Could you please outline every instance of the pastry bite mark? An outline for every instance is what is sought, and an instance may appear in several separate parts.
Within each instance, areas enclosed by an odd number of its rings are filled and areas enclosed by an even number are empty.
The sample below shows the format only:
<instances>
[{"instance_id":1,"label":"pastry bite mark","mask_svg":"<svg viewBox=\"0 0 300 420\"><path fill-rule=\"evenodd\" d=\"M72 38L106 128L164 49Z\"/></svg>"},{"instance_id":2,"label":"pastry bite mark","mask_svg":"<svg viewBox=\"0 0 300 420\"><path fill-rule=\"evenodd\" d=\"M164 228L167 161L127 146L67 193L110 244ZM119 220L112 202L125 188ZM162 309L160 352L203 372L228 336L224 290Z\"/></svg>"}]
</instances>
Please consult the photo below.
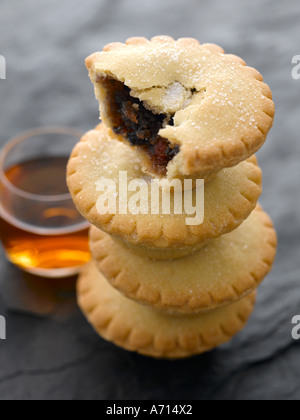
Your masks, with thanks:
<instances>
[{"instance_id":1,"label":"pastry bite mark","mask_svg":"<svg viewBox=\"0 0 300 420\"><path fill-rule=\"evenodd\" d=\"M167 175L167 167L170 162L180 151L180 146L172 144L169 140L159 135L160 130L168 126L174 126L174 120L175 112L162 113L156 110L151 110L149 106L138 98L134 97L132 91L123 83L111 77L101 77L96 81L104 92L104 111L113 132L129 142L131 146L138 147L145 152L151 163L152 170L156 175L163 176ZM165 90L170 92L170 99L167 105L171 108L175 104L172 104L172 93L176 94L181 89L185 89L179 84L174 83L171 87ZM192 97L194 92L192 89L189 96Z\"/></svg>"}]
</instances>

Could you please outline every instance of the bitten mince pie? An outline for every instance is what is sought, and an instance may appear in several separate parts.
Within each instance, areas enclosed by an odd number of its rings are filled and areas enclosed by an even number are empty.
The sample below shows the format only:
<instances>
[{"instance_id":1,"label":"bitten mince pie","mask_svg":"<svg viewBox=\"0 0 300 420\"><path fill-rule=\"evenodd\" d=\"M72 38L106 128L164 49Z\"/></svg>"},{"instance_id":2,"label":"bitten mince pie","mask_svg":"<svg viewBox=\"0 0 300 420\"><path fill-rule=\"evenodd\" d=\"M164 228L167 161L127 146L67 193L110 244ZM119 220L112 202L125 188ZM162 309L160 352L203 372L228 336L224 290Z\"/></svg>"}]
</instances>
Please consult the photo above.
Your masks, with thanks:
<instances>
[{"instance_id":1,"label":"bitten mince pie","mask_svg":"<svg viewBox=\"0 0 300 420\"><path fill-rule=\"evenodd\" d=\"M118 139L135 148L144 172L156 177L180 178L191 177L206 178L224 168L234 166L256 153L263 144L272 125L275 111L272 94L259 72L247 66L241 58L227 54L220 47L210 44L201 44L193 39L186 38L176 41L168 36L154 37L150 42L144 38L133 38L128 40L126 44L117 43L109 44L102 52L91 55L86 61L100 106L101 118Z\"/></svg>"}]
</instances>

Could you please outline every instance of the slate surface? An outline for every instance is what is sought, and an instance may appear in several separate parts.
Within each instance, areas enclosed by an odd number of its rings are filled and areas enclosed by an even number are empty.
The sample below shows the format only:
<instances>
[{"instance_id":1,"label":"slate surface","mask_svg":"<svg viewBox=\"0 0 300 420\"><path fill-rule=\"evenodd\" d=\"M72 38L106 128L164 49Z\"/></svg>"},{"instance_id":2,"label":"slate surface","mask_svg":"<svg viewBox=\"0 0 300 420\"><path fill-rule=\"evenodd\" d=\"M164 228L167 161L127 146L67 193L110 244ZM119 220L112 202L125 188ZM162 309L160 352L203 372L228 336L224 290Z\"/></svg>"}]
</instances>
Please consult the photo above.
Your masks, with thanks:
<instances>
[{"instance_id":1,"label":"slate surface","mask_svg":"<svg viewBox=\"0 0 300 420\"><path fill-rule=\"evenodd\" d=\"M2 0L0 8L0 53L7 58L7 81L0 81L0 145L21 131L37 126L61 124L87 130L97 123L97 107L83 63L85 56L99 49L106 43L137 35L151 36L163 33L177 37L192 36L204 42L221 43L227 51L243 56L249 64L259 69L272 88L277 107L276 121L268 142L258 156L264 172L264 193L261 202L272 216L279 234L279 252L274 270L261 288L255 313L247 327L233 342L209 354L186 361L174 362L155 361L122 351L98 338L89 327L77 308L71 286L57 288L41 280L24 279L20 273L6 262L2 252L0 259L0 314L7 317L7 341L0 341L0 399L7 399L214 399L300 399L300 345L291 338L291 318L300 312L300 271L299 267L300 235L300 212L299 177L300 173L299 108L300 81L293 80L291 75L293 55L300 54L300 3L292 0L254 0L250 2L213 0L207 2L196 0L153 0L149 1L129 0L43 0L26 0L20 1Z\"/></svg>"}]
</instances>

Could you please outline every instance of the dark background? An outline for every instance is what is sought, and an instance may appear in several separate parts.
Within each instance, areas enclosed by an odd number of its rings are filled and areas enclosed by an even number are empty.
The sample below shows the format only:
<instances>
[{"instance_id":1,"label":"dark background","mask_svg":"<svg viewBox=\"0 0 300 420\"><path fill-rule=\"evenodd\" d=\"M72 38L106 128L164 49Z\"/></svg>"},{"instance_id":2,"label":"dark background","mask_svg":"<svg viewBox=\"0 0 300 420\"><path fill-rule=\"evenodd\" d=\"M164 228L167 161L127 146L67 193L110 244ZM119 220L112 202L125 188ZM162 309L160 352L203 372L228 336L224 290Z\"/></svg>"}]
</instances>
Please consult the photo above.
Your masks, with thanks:
<instances>
[{"instance_id":1,"label":"dark background","mask_svg":"<svg viewBox=\"0 0 300 420\"><path fill-rule=\"evenodd\" d=\"M192 36L203 42L219 42L228 52L240 55L252 66L260 70L273 91L277 109L275 125L266 144L258 155L264 174L264 192L261 202L274 220L279 236L279 251L274 270L260 289L257 307L246 329L229 344L209 354L185 361L174 362L156 361L125 352L98 338L77 309L74 297L67 286L57 288L50 282L23 278L19 271L6 263L2 250L0 260L0 314L7 317L7 341L0 341L0 399L7 399L250 399L300 399L300 343L291 339L291 318L300 312L300 197L299 193L300 155L299 129L300 125L300 81L291 79L292 57L300 52L300 3L294 0L209 0L42 0L0 0L0 53L7 58L7 80L0 80L0 146L24 129L46 125L64 125L87 130L97 124L98 109L84 65L84 58L110 41L122 41L131 36L141 35L149 37L159 34L167 34L175 37Z\"/></svg>"}]
</instances>

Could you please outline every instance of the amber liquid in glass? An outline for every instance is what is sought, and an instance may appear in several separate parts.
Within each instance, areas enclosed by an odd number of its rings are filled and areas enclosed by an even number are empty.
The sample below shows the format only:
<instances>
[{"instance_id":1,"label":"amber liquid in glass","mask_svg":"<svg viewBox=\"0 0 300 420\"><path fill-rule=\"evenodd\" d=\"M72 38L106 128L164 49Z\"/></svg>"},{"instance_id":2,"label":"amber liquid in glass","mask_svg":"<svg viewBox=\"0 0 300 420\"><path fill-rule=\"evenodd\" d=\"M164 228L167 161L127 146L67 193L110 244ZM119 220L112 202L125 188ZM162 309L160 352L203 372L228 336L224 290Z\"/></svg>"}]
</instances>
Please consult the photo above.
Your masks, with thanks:
<instances>
[{"instance_id":1,"label":"amber liquid in glass","mask_svg":"<svg viewBox=\"0 0 300 420\"><path fill-rule=\"evenodd\" d=\"M6 176L10 183L25 193L49 197L49 202L42 204L38 201L27 206L10 199L10 195L6 197L5 189L2 193L2 199L6 200L5 205L0 207L0 236L9 260L23 269L42 275L44 270L58 270L79 267L90 260L90 254L88 242L88 227L79 214L70 200L61 200L61 204L52 205L51 197L56 196L60 197L68 192L65 178L67 158L47 158L29 161L13 166L6 171Z\"/></svg>"}]
</instances>

